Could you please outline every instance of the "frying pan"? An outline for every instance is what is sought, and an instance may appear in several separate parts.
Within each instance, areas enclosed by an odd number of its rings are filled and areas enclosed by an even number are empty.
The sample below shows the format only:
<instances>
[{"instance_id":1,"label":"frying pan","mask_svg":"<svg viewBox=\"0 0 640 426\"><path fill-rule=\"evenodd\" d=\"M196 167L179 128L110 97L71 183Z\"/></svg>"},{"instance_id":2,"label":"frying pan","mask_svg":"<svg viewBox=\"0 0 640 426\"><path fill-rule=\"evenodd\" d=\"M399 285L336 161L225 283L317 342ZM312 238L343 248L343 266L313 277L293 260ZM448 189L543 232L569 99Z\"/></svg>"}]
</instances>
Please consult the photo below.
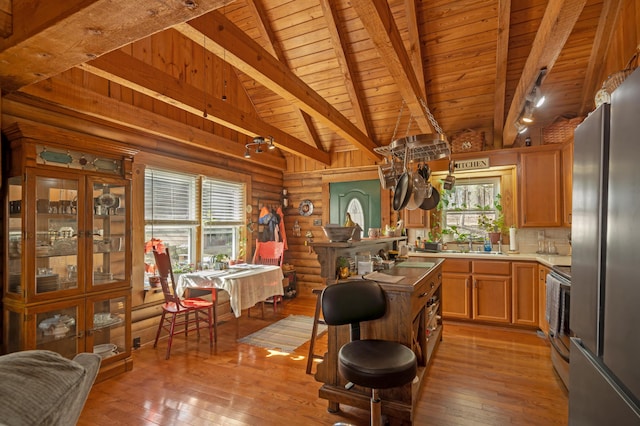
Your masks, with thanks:
<instances>
[{"instance_id":1,"label":"frying pan","mask_svg":"<svg viewBox=\"0 0 640 426\"><path fill-rule=\"evenodd\" d=\"M427 184L421 174L415 173L413 176L413 190L406 207L409 210L413 210L417 209L421 205L425 198L427 194Z\"/></svg>"},{"instance_id":2,"label":"frying pan","mask_svg":"<svg viewBox=\"0 0 640 426\"><path fill-rule=\"evenodd\" d=\"M406 207L413 192L413 179L409 170L407 167L408 157L409 151L408 146L405 146L404 161L404 171L398 179L394 193L393 206L394 210L398 211Z\"/></svg>"},{"instance_id":3,"label":"frying pan","mask_svg":"<svg viewBox=\"0 0 640 426\"><path fill-rule=\"evenodd\" d=\"M397 182L394 194L393 202L393 206L394 210L398 211L406 207L413 192L413 179L411 174L409 171L405 171L399 178Z\"/></svg>"},{"instance_id":4,"label":"frying pan","mask_svg":"<svg viewBox=\"0 0 640 426\"><path fill-rule=\"evenodd\" d=\"M440 200L440 195L437 189L436 188L432 188L431 195L430 197L426 198L425 199L420 206L421 209L426 210L430 210L436 207L438 204Z\"/></svg>"}]
</instances>

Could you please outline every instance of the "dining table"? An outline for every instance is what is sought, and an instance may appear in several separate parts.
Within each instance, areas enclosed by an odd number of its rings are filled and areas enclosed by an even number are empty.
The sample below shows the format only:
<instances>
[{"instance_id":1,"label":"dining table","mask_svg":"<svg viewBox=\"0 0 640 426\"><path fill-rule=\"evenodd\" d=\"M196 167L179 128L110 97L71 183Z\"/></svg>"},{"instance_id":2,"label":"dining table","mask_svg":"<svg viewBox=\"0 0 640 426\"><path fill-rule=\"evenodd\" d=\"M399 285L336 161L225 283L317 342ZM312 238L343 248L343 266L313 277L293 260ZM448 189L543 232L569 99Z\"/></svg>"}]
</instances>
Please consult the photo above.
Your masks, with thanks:
<instances>
[{"instance_id":1,"label":"dining table","mask_svg":"<svg viewBox=\"0 0 640 426\"><path fill-rule=\"evenodd\" d=\"M240 318L242 310L251 308L259 302L263 302L271 297L284 295L283 281L284 275L280 266L270 265L244 264L236 264L227 269L221 270L204 270L181 274L177 279L176 288L177 294L182 297L188 289L225 290L229 295L230 306L235 317Z\"/></svg>"}]
</instances>

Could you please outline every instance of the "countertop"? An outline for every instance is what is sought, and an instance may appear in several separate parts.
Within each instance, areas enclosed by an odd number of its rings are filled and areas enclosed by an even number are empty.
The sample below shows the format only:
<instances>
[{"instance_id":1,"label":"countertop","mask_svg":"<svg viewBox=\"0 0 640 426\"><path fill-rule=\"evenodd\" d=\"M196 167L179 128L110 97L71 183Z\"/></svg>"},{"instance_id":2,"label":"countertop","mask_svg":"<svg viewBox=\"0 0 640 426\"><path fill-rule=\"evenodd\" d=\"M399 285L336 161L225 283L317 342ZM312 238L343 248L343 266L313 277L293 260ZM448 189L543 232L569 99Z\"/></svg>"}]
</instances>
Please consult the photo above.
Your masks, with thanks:
<instances>
[{"instance_id":1,"label":"countertop","mask_svg":"<svg viewBox=\"0 0 640 426\"><path fill-rule=\"evenodd\" d=\"M503 254L478 252L455 253L439 252L420 252L411 251L407 254L411 258L455 258L483 259L488 260L536 261L548 267L559 266L571 266L571 256L563 255L552 255L533 253L516 253L504 252Z\"/></svg>"}]
</instances>

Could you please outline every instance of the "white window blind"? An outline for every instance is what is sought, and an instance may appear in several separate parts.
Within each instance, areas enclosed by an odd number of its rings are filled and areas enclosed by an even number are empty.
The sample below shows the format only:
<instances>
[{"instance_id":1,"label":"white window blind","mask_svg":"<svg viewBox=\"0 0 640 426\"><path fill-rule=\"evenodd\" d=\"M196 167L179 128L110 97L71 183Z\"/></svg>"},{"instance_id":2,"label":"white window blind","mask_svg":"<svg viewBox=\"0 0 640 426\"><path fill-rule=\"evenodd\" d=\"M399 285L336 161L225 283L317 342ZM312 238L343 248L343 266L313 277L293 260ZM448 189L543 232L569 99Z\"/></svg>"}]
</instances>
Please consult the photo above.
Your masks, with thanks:
<instances>
[{"instance_id":1,"label":"white window blind","mask_svg":"<svg viewBox=\"0 0 640 426\"><path fill-rule=\"evenodd\" d=\"M239 224L244 222L245 185L241 183L205 178L202 184L202 220L208 225Z\"/></svg>"},{"instance_id":2,"label":"white window blind","mask_svg":"<svg viewBox=\"0 0 640 426\"><path fill-rule=\"evenodd\" d=\"M197 218L195 217L196 183L196 176L154 169L147 169L145 172L145 220L154 222L161 221L193 221Z\"/></svg>"}]
</instances>

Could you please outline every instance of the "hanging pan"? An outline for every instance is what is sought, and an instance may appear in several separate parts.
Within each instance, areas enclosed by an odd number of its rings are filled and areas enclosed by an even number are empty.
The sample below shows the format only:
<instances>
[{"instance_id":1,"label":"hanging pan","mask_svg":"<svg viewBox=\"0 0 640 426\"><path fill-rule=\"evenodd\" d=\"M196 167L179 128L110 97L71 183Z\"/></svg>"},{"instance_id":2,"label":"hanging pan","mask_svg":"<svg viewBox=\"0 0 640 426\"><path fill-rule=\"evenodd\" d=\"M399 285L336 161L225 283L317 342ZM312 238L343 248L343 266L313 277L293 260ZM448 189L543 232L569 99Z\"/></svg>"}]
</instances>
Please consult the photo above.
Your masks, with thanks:
<instances>
[{"instance_id":1,"label":"hanging pan","mask_svg":"<svg viewBox=\"0 0 640 426\"><path fill-rule=\"evenodd\" d=\"M398 211L406 207L413 192L413 179L411 173L407 167L408 147L405 148L404 163L404 170L398 179L394 192L393 205L394 210Z\"/></svg>"},{"instance_id":2,"label":"hanging pan","mask_svg":"<svg viewBox=\"0 0 640 426\"><path fill-rule=\"evenodd\" d=\"M426 210L430 210L436 207L438 204L440 200L440 195L437 189L432 187L431 194L429 197L424 199L424 200L420 206L421 209Z\"/></svg>"}]
</instances>

